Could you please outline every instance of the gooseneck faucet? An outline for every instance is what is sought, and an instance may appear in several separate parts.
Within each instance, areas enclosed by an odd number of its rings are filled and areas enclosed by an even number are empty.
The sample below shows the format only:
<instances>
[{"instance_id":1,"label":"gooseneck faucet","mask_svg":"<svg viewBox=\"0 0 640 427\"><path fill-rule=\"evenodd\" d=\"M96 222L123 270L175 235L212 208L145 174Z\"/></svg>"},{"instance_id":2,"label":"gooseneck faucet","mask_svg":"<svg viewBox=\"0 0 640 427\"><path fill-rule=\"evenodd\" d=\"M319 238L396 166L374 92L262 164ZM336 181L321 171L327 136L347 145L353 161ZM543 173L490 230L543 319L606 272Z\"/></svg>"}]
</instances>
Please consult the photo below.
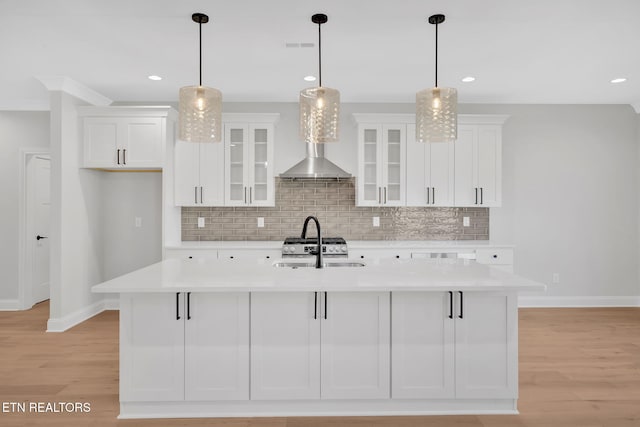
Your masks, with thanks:
<instances>
[{"instance_id":1,"label":"gooseneck faucet","mask_svg":"<svg viewBox=\"0 0 640 427\"><path fill-rule=\"evenodd\" d=\"M309 216L305 219L301 235L301 238L304 239L306 238L307 227L310 220L313 220L315 223L317 231L317 247L315 252L311 252L312 255L316 255L316 263L315 268L323 268L322 240L321 229L320 224L318 220L315 216Z\"/></svg>"}]
</instances>

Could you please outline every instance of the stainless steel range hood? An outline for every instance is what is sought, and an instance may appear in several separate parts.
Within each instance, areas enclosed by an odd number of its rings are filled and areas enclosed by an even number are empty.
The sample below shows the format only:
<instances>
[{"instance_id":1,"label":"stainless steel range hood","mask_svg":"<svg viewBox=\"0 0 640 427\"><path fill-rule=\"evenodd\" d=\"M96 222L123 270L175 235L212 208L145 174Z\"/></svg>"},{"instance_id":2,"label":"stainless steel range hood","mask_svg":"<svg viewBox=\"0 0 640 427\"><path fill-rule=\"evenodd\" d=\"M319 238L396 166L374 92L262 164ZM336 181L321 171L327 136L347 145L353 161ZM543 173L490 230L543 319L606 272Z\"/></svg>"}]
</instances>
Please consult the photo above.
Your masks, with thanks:
<instances>
[{"instance_id":1,"label":"stainless steel range hood","mask_svg":"<svg viewBox=\"0 0 640 427\"><path fill-rule=\"evenodd\" d=\"M280 174L280 178L307 179L324 178L341 179L352 178L351 174L345 171L324 157L324 144L307 143L307 157L284 172Z\"/></svg>"}]
</instances>

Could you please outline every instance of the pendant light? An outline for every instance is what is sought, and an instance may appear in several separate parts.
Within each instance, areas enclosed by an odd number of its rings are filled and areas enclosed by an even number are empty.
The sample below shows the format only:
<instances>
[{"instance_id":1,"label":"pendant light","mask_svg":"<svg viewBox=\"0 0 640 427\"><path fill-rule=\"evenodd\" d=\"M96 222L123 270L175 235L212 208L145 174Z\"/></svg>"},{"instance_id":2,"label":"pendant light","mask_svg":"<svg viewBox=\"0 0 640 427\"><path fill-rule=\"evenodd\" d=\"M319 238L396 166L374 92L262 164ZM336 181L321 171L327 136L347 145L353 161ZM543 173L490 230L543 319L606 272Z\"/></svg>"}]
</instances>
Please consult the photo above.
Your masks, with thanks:
<instances>
[{"instance_id":1,"label":"pendant light","mask_svg":"<svg viewBox=\"0 0 640 427\"><path fill-rule=\"evenodd\" d=\"M454 88L438 87L438 25L444 22L445 16L441 14L429 16L428 23L435 25L435 87L416 92L416 140L419 142L451 142L457 140L457 90Z\"/></svg>"},{"instance_id":2,"label":"pendant light","mask_svg":"<svg viewBox=\"0 0 640 427\"><path fill-rule=\"evenodd\" d=\"M210 20L207 15L200 13L195 13L191 16L193 21L199 24L199 85L182 87L179 92L179 134L178 139L189 142L221 142L222 112L222 93L216 89L202 86L202 24L206 24Z\"/></svg>"},{"instance_id":3,"label":"pendant light","mask_svg":"<svg viewBox=\"0 0 640 427\"><path fill-rule=\"evenodd\" d=\"M327 15L323 14L314 14L311 19L313 23L318 24L318 41L319 83L318 87L308 88L301 91L299 99L300 109L300 136L303 141L310 143L315 143L336 142L339 138L339 120L340 94L338 90L322 86L321 43L321 25L328 21Z\"/></svg>"}]
</instances>

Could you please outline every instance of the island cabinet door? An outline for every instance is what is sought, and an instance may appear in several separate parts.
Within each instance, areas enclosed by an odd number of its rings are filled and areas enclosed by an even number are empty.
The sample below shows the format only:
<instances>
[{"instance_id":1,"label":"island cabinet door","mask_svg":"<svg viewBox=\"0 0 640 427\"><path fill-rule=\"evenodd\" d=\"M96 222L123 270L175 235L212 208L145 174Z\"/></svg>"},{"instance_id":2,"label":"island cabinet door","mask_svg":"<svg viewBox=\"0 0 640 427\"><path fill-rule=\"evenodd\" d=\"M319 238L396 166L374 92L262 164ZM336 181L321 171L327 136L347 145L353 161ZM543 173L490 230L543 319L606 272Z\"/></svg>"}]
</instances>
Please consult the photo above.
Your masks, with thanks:
<instances>
[{"instance_id":1,"label":"island cabinet door","mask_svg":"<svg viewBox=\"0 0 640 427\"><path fill-rule=\"evenodd\" d=\"M184 296L187 300L185 318L185 400L249 400L249 293L191 293Z\"/></svg>"},{"instance_id":2,"label":"island cabinet door","mask_svg":"<svg viewBox=\"0 0 640 427\"><path fill-rule=\"evenodd\" d=\"M386 292L331 292L322 294L321 361L322 384L321 391L321 399L387 399L390 395L390 294Z\"/></svg>"},{"instance_id":3,"label":"island cabinet door","mask_svg":"<svg viewBox=\"0 0 640 427\"><path fill-rule=\"evenodd\" d=\"M456 292L455 314L456 320L455 340L456 344L456 398L516 398L518 387L517 369L518 363L517 330L518 325L517 312L517 296L512 293L488 292Z\"/></svg>"},{"instance_id":4,"label":"island cabinet door","mask_svg":"<svg viewBox=\"0 0 640 427\"><path fill-rule=\"evenodd\" d=\"M185 324L182 318L184 315L183 294L167 293L150 294L121 294L120 302L120 401L179 401L184 399L184 330Z\"/></svg>"},{"instance_id":5,"label":"island cabinet door","mask_svg":"<svg viewBox=\"0 0 640 427\"><path fill-rule=\"evenodd\" d=\"M452 314L452 295L448 292L393 292L391 305L392 309L391 372L391 397L400 399L451 398L455 397L454 334L455 321Z\"/></svg>"},{"instance_id":6,"label":"island cabinet door","mask_svg":"<svg viewBox=\"0 0 640 427\"><path fill-rule=\"evenodd\" d=\"M251 400L302 399L320 399L320 293L310 292L274 292L272 293L251 293Z\"/></svg>"}]
</instances>

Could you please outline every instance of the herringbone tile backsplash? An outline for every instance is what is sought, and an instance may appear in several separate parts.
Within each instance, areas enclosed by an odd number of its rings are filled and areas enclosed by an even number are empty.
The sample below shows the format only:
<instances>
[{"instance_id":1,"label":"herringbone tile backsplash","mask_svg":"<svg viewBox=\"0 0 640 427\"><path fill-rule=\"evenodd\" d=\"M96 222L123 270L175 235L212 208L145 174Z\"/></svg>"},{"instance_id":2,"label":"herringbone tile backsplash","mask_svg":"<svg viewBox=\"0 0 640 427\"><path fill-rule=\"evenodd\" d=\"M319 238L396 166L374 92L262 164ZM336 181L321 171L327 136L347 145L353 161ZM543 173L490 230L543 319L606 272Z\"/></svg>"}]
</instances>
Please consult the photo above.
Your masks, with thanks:
<instances>
[{"instance_id":1,"label":"herringbone tile backsplash","mask_svg":"<svg viewBox=\"0 0 640 427\"><path fill-rule=\"evenodd\" d=\"M291 180L276 178L276 207L182 207L182 241L253 241L270 240L281 241L286 237L299 235L305 218L310 215L318 216L324 237L340 236L348 240L489 240L489 208L387 207L355 207L355 179L341 180ZM205 228L197 228L197 217L205 217ZM257 228L257 217L264 217L265 227ZM463 227L463 216L470 217L471 227ZM373 227L373 217L380 217L380 227Z\"/></svg>"}]
</instances>

